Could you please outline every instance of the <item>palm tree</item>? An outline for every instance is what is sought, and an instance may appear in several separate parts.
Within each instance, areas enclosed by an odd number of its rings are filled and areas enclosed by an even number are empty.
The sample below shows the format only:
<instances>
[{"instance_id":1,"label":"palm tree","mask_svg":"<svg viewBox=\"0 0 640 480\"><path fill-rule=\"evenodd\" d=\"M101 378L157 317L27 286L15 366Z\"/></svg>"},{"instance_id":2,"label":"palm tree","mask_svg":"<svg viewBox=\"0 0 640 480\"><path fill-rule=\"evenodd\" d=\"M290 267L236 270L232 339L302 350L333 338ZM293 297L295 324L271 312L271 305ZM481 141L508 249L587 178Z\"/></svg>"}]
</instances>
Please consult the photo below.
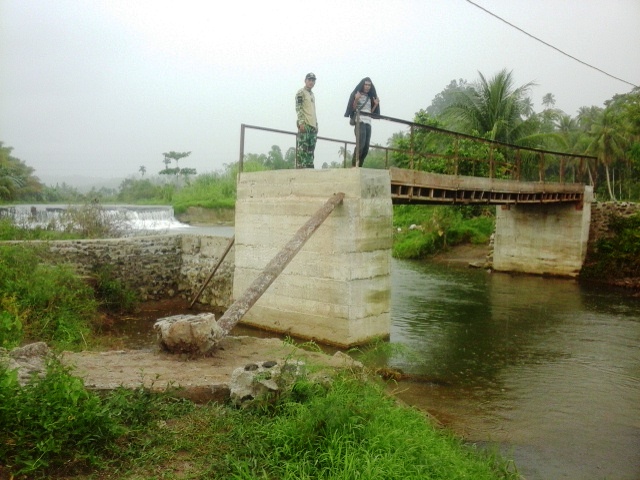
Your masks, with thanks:
<instances>
[{"instance_id":1,"label":"palm tree","mask_svg":"<svg viewBox=\"0 0 640 480\"><path fill-rule=\"evenodd\" d=\"M140 166L139 168L139 172L143 178L146 172L146 167L144 166Z\"/></svg>"},{"instance_id":2,"label":"palm tree","mask_svg":"<svg viewBox=\"0 0 640 480\"><path fill-rule=\"evenodd\" d=\"M515 143L524 139L529 135L537 130L537 121L532 113L532 104L527 95L531 87L536 84L530 82L515 89L514 85L513 74L504 69L488 81L480 72L480 80L471 88L456 93L456 101L445 109L445 117L464 133L471 133L475 132L489 139L509 143Z\"/></svg>"},{"instance_id":3,"label":"palm tree","mask_svg":"<svg viewBox=\"0 0 640 480\"><path fill-rule=\"evenodd\" d=\"M615 194L611 185L610 168L617 158L622 158L626 149L627 141L613 108L609 107L600 111L600 115L592 120L590 132L592 139L588 147L588 151L592 154L598 156L598 159L604 164L608 192L611 200L616 201Z\"/></svg>"}]
</instances>

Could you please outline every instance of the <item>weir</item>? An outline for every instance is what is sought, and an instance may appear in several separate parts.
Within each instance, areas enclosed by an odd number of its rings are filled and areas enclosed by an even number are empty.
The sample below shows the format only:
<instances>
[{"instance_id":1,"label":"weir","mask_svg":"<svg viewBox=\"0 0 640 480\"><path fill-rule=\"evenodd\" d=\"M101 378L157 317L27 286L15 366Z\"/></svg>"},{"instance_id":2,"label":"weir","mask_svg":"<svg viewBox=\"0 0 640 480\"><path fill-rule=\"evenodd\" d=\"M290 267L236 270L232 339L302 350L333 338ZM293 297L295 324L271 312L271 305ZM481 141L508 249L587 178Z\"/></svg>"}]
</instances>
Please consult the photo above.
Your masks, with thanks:
<instances>
[{"instance_id":1,"label":"weir","mask_svg":"<svg viewBox=\"0 0 640 480\"><path fill-rule=\"evenodd\" d=\"M125 230L133 234L139 234L147 232L158 232L176 229L188 228L190 226L175 220L173 207L169 206L110 205L99 204L101 214L106 216L109 220L123 226ZM0 218L11 218L17 226L28 228L38 228L62 230L67 223L72 223L73 210L78 211L91 206L78 205L48 204L24 204L0 207Z\"/></svg>"}]
</instances>

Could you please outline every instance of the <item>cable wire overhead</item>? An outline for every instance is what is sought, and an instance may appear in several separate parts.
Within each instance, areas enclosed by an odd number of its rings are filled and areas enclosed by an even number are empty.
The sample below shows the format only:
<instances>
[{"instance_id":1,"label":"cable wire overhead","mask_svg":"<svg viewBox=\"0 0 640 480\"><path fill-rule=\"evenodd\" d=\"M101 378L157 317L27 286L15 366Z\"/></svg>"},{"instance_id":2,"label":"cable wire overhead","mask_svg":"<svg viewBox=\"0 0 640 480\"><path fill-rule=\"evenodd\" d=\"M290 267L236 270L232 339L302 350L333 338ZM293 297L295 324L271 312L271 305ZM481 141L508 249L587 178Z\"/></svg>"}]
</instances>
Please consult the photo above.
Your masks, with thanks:
<instances>
[{"instance_id":1,"label":"cable wire overhead","mask_svg":"<svg viewBox=\"0 0 640 480\"><path fill-rule=\"evenodd\" d=\"M617 80L627 84L633 87L638 88L635 84L615 76L603 70L581 60L544 41L520 28L481 6L470 0L465 0L470 4L480 9L506 24L514 28L537 41L576 61L586 66Z\"/></svg>"}]
</instances>

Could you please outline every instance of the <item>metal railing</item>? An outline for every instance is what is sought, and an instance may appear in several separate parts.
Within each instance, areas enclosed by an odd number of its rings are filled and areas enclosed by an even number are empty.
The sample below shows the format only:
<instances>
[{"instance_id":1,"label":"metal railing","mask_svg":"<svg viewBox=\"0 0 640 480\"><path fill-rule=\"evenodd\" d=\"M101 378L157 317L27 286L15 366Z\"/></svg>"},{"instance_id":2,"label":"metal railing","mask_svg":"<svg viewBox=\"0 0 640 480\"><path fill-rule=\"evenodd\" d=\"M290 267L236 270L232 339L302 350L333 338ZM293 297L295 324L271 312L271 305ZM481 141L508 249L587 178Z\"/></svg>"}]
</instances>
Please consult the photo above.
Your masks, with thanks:
<instances>
[{"instance_id":1,"label":"metal railing","mask_svg":"<svg viewBox=\"0 0 640 480\"><path fill-rule=\"evenodd\" d=\"M385 154L384 168L390 167L390 153L396 153L395 166L415 170L426 170L426 162L437 158L442 161L436 173L506 179L521 181L572 183L592 183L590 176L589 163L597 161L597 157L593 156L553 151L515 145L486 139L391 117L362 112L359 114L409 127L408 149L402 149L371 145L370 149L384 150ZM245 139L245 129L251 129L296 136L298 132L241 124L239 171L243 171ZM354 155L357 156L357 142L319 136L317 140L338 143L343 146L343 165L345 169L350 163L347 158L349 146L355 146ZM424 131L425 135L417 136L418 131ZM468 151L476 151L471 156Z\"/></svg>"}]
</instances>

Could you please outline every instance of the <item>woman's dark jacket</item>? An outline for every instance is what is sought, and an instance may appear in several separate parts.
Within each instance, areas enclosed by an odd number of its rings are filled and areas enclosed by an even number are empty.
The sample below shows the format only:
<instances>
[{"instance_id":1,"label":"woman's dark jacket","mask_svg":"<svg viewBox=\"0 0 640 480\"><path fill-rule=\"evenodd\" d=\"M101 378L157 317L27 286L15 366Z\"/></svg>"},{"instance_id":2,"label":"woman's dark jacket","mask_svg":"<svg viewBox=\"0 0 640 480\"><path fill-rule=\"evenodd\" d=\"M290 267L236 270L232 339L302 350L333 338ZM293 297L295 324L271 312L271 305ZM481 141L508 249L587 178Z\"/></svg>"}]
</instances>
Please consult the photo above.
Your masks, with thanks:
<instances>
[{"instance_id":1,"label":"woman's dark jacket","mask_svg":"<svg viewBox=\"0 0 640 480\"><path fill-rule=\"evenodd\" d=\"M356 93L359 92L363 93L365 80L371 81L367 76L364 80L363 78L350 95L347 106L344 116L349 118L354 111L353 105L355 98ZM368 94L371 102L373 108L373 99L377 98L377 95L375 87L372 82L371 88ZM378 104L372 112L373 117L380 115L380 105Z\"/></svg>"}]
</instances>

